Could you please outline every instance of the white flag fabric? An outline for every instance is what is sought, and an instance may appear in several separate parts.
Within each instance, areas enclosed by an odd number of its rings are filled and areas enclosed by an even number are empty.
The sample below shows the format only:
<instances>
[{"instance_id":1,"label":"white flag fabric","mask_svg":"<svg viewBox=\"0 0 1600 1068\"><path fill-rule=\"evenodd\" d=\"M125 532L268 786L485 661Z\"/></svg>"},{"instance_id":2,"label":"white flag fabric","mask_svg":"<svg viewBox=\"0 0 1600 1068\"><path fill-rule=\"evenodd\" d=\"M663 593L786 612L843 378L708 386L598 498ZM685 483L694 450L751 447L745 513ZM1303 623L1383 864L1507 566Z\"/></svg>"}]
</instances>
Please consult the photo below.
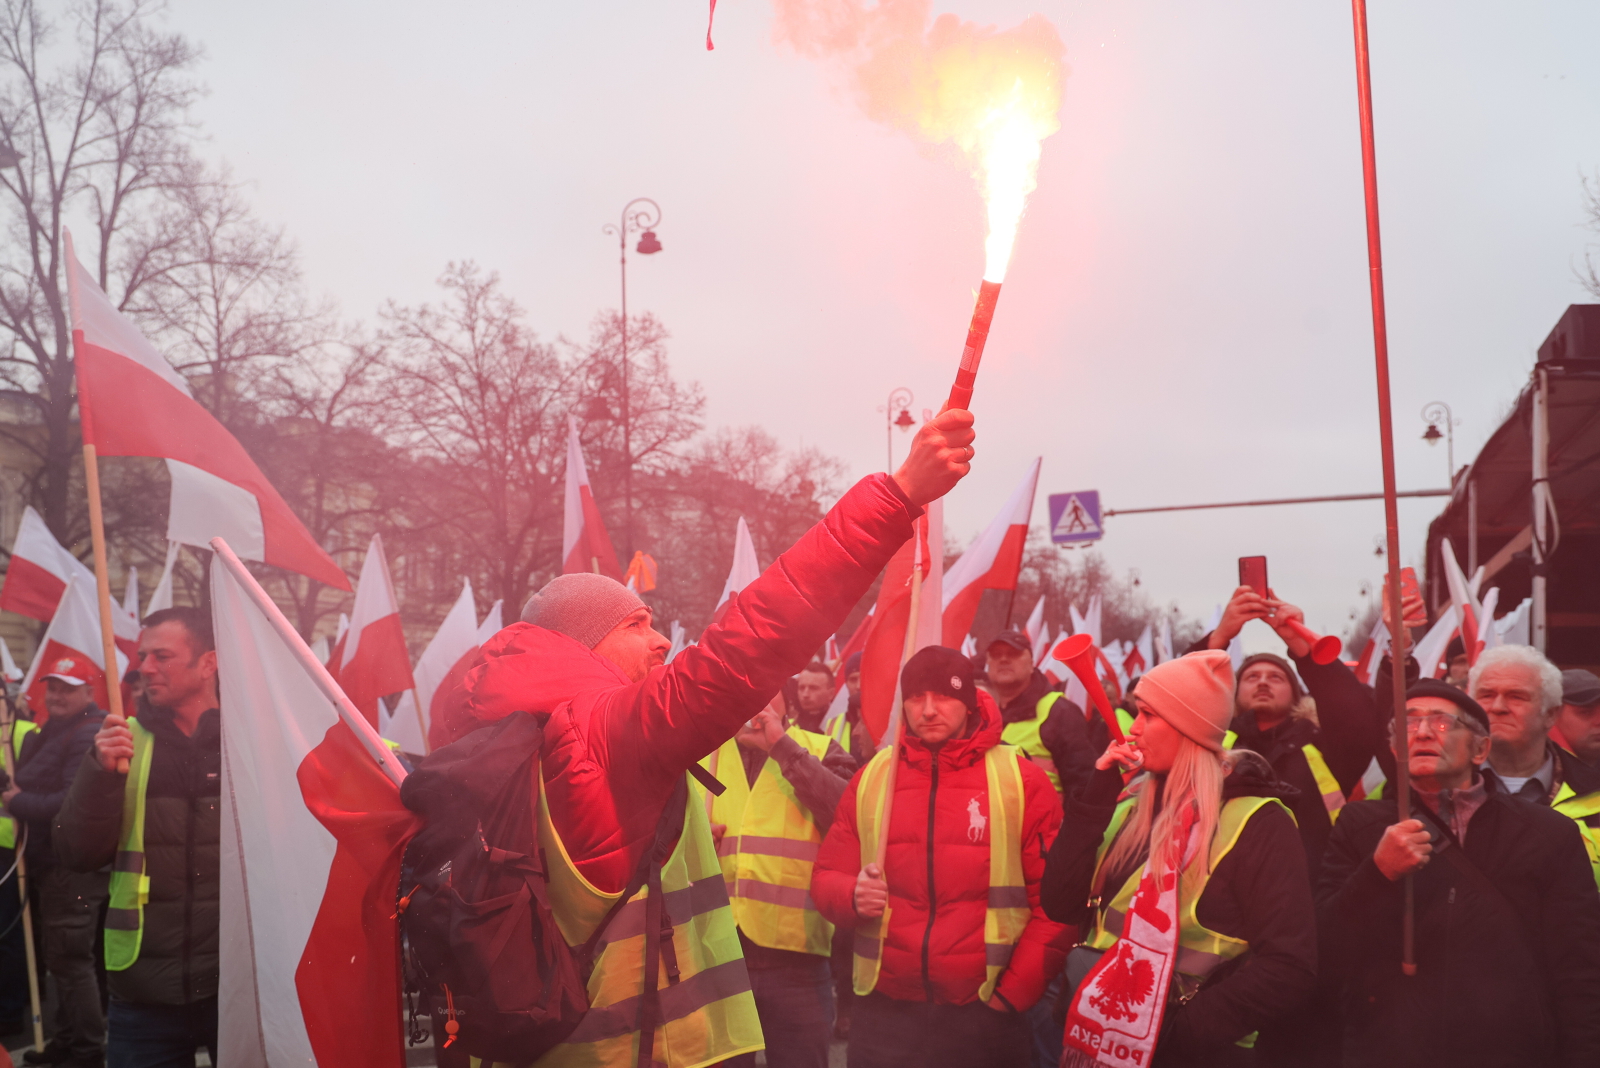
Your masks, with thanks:
<instances>
[{"instance_id":1,"label":"white flag fabric","mask_svg":"<svg viewBox=\"0 0 1600 1068\"><path fill-rule=\"evenodd\" d=\"M1000 512L943 577L941 599L944 609L943 644L954 647L971 628L985 590L1016 590L1042 459L1037 458L1029 464L1022 479Z\"/></svg>"},{"instance_id":2,"label":"white flag fabric","mask_svg":"<svg viewBox=\"0 0 1600 1068\"><path fill-rule=\"evenodd\" d=\"M469 582L464 582L463 589L413 668L415 687L403 693L392 716L386 716L382 732L383 737L397 743L406 753L423 754L431 751L427 741L429 727L434 721L434 700L451 690L447 683L464 675L477 655L480 645L475 603ZM417 702L420 698L422 711L419 717Z\"/></svg>"},{"instance_id":3,"label":"white flag fabric","mask_svg":"<svg viewBox=\"0 0 1600 1068\"><path fill-rule=\"evenodd\" d=\"M210 582L222 707L221 918L218 1063L234 1068L316 1065L325 1068L391 1068L402 1063L398 924L394 916L401 856L419 821L398 800L402 768L227 546L217 538Z\"/></svg>"},{"instance_id":4,"label":"white flag fabric","mask_svg":"<svg viewBox=\"0 0 1600 1068\"><path fill-rule=\"evenodd\" d=\"M146 613L150 614L173 606L173 573L176 560L181 547L181 543L169 541L164 569L160 579L151 597Z\"/></svg>"},{"instance_id":5,"label":"white flag fabric","mask_svg":"<svg viewBox=\"0 0 1600 1068\"><path fill-rule=\"evenodd\" d=\"M57 609L47 628L30 667L20 682L21 691L37 717L44 714L45 675L57 672L89 682L96 704L103 709L109 707L108 681L104 671L103 641L94 577L74 574L69 577ZM111 684L119 684L129 662L120 634ZM120 607L113 602L111 608L120 630L125 622ZM138 625L133 624L135 637Z\"/></svg>"},{"instance_id":6,"label":"white flag fabric","mask_svg":"<svg viewBox=\"0 0 1600 1068\"><path fill-rule=\"evenodd\" d=\"M22 671L18 668L7 643L4 639L0 639L0 671L7 682L19 682L23 675Z\"/></svg>"},{"instance_id":7,"label":"white flag fabric","mask_svg":"<svg viewBox=\"0 0 1600 1068\"><path fill-rule=\"evenodd\" d=\"M745 518L741 515L737 523L733 560L728 577L716 606L718 610L738 592L755 580L761 572L752 538Z\"/></svg>"},{"instance_id":8,"label":"white flag fabric","mask_svg":"<svg viewBox=\"0 0 1600 1068\"><path fill-rule=\"evenodd\" d=\"M478 643L480 646L486 643L504 628L503 615L503 599L497 599L490 608L484 619L480 625L477 632Z\"/></svg>"},{"instance_id":9,"label":"white flag fabric","mask_svg":"<svg viewBox=\"0 0 1600 1068\"><path fill-rule=\"evenodd\" d=\"M0 590L0 608L46 622L52 618L69 579L75 575L85 578L92 587L94 580L93 572L57 541L40 515L30 506L25 506L8 563L4 585Z\"/></svg>"},{"instance_id":10,"label":"white flag fabric","mask_svg":"<svg viewBox=\"0 0 1600 1068\"><path fill-rule=\"evenodd\" d=\"M919 615L913 653L923 648L942 644L944 634L942 589L944 579L943 498L929 503L926 509L926 524L927 536L925 545L920 551L926 551L926 569L919 598Z\"/></svg>"},{"instance_id":11,"label":"white flag fabric","mask_svg":"<svg viewBox=\"0 0 1600 1068\"><path fill-rule=\"evenodd\" d=\"M1041 595L1036 602L1024 625L1024 631L1037 654L1043 635L1044 622L1043 617L1045 603L1045 598Z\"/></svg>"},{"instance_id":12,"label":"white flag fabric","mask_svg":"<svg viewBox=\"0 0 1600 1068\"><path fill-rule=\"evenodd\" d=\"M125 590L122 605L124 612L136 618L140 616L139 607L140 600L137 567L130 565L127 572Z\"/></svg>"}]
</instances>

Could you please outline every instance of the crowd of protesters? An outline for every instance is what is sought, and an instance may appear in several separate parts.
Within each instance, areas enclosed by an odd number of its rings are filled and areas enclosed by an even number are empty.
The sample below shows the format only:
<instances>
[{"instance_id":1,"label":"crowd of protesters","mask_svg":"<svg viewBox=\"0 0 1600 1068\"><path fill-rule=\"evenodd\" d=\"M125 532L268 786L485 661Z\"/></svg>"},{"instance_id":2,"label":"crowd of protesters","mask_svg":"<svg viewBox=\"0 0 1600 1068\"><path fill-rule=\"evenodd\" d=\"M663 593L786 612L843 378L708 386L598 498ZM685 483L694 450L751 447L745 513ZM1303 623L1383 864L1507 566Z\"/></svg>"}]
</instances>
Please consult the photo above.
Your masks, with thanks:
<instances>
[{"instance_id":1,"label":"crowd of protesters","mask_svg":"<svg viewBox=\"0 0 1600 1068\"><path fill-rule=\"evenodd\" d=\"M1600 1056L1600 677L1557 667L1529 646L1503 646L1462 657L1443 679L1417 678L1415 663L1382 663L1370 687L1345 662L1316 663L1293 604L1245 586L1235 591L1213 632L1130 682L1111 723L1069 699L1024 631L1002 630L975 657L932 645L905 660L888 731L869 723L860 704L861 657L827 665L814 655L912 532L922 508L963 477L973 454L970 415L948 411L922 429L900 471L863 480L670 663L650 610L632 590L598 574L565 574L542 587L435 705L442 744L403 782L401 798L431 821L470 794L484 755L538 770L508 777L492 827L474 820L484 855L537 857L539 914L584 954L587 1005L544 1053L510 1062L439 1042L439 1065L739 1065L823 1068L840 1037L852 1068L1050 1066L1590 1065ZM12 733L16 773L4 786L0 846L26 860L53 1006L49 1043L24 1055L27 1065L188 1066L203 1047L216 1063L222 782L216 658L207 614L172 608L145 619L135 666L136 719L102 713L76 664L62 660L47 677L48 720ZM0 932L0 1014L24 1012L26 975ZM422 1007L440 1038L483 1026L445 991ZM1288 652L1232 659L1226 649L1252 619L1276 630ZM1404 741L1393 745L1387 696L1397 671L1406 685ZM1404 760L1411 807L1400 812L1390 786ZM496 934L494 955L521 945Z\"/></svg>"}]
</instances>

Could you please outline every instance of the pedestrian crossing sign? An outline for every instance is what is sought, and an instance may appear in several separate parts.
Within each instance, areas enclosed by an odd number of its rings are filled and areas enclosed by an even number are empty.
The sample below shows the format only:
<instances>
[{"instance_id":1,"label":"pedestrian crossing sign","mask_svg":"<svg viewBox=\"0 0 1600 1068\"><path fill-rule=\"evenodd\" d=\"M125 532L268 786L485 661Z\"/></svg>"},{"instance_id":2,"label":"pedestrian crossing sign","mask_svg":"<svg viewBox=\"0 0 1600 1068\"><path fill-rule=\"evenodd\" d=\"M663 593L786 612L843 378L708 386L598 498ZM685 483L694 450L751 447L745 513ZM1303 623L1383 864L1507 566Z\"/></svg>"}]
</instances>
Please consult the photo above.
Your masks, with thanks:
<instances>
[{"instance_id":1,"label":"pedestrian crossing sign","mask_svg":"<svg viewBox=\"0 0 1600 1068\"><path fill-rule=\"evenodd\" d=\"M1101 509L1098 491L1089 490L1049 495L1049 511L1051 523L1051 540L1058 544L1073 544L1097 541L1102 537Z\"/></svg>"}]
</instances>

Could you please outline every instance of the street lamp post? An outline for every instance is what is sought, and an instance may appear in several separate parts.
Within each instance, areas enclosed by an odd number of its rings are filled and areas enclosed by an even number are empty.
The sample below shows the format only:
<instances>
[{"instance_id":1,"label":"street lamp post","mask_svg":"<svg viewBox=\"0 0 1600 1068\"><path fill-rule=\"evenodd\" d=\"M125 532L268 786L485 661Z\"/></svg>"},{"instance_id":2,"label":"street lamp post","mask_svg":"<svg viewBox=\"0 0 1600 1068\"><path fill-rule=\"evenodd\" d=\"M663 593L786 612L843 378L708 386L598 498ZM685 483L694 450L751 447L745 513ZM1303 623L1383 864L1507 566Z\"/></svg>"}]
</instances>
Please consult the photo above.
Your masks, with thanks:
<instances>
[{"instance_id":1,"label":"street lamp post","mask_svg":"<svg viewBox=\"0 0 1600 1068\"><path fill-rule=\"evenodd\" d=\"M633 552L633 505L632 478L634 462L631 449L630 367L628 349L627 276L628 234L642 231L636 250L640 255L650 255L662 251L662 246L654 231L661 221L661 209L652 199L640 197L632 200L623 208L618 225L607 224L601 229L604 234L617 236L619 244L621 291L621 310L620 329L622 405L621 419L624 439L625 543L625 559L631 559Z\"/></svg>"},{"instance_id":2,"label":"street lamp post","mask_svg":"<svg viewBox=\"0 0 1600 1068\"><path fill-rule=\"evenodd\" d=\"M898 387L889 394L885 405L878 410L885 412L886 421L887 471L892 474L894 469L893 460L893 430L897 425L903 431L909 430L916 422L909 410L914 400L912 392L904 387ZM898 416L894 413L899 409Z\"/></svg>"},{"instance_id":3,"label":"street lamp post","mask_svg":"<svg viewBox=\"0 0 1600 1068\"><path fill-rule=\"evenodd\" d=\"M1430 403L1423 408L1421 414L1423 419L1428 425L1421 439L1432 445L1444 438L1447 445L1447 462L1449 466L1447 481L1450 486L1454 488L1455 467L1453 459L1453 428L1456 422L1448 404L1436 401ZM1442 434L1439 428L1441 422L1445 426Z\"/></svg>"}]
</instances>

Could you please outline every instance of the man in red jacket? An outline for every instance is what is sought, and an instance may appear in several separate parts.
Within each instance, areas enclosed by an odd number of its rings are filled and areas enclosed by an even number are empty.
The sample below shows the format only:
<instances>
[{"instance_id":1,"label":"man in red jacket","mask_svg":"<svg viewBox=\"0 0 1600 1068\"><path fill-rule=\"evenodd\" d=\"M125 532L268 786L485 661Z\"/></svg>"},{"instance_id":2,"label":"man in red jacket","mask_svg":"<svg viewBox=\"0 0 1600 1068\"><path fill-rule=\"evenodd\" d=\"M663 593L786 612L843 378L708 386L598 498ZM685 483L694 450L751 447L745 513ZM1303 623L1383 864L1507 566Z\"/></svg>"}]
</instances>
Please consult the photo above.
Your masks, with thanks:
<instances>
[{"instance_id":1,"label":"man in red jacket","mask_svg":"<svg viewBox=\"0 0 1600 1068\"><path fill-rule=\"evenodd\" d=\"M670 643L652 627L651 610L623 585L591 574L561 575L529 600L521 621L506 628L487 644L436 723L435 749L516 711L547 713L541 764L551 819L576 867L590 883L613 894L624 888L655 831L663 809L690 766L725 742L815 655L910 533L925 504L946 494L968 471L974 451L971 413L951 409L922 427L905 462L894 475L870 475L850 489L820 522L738 595L720 621L706 629L700 641L664 666Z\"/></svg>"},{"instance_id":2,"label":"man in red jacket","mask_svg":"<svg viewBox=\"0 0 1600 1068\"><path fill-rule=\"evenodd\" d=\"M913 655L901 673L906 738L898 750L884 750L851 781L813 869L812 898L829 921L856 932L855 988L858 995L848 1051L850 1068L894 1068L937 1064L944 1068L1011 1067L1029 1062L1029 1037L1022 1014L1039 999L1049 979L1061 970L1073 929L1046 919L1039 905L1039 886L1048 850L1062 821L1061 802L1045 771L1002 742L1000 715L991 697L976 688L971 661L955 650L930 646ZM875 861L886 795L892 796L887 822L887 849L882 867Z\"/></svg>"}]
</instances>

